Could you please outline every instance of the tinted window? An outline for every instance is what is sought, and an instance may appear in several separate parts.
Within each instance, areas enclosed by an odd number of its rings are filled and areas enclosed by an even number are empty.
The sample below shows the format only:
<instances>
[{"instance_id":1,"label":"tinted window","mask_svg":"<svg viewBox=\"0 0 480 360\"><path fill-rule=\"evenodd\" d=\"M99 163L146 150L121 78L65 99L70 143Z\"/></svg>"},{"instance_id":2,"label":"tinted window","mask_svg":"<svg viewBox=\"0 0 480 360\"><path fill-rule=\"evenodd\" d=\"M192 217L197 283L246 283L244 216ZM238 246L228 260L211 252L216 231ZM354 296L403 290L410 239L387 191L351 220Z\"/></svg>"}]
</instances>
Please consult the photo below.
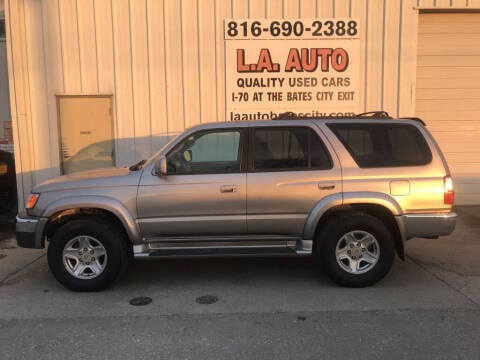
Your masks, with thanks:
<instances>
[{"instance_id":1,"label":"tinted window","mask_svg":"<svg viewBox=\"0 0 480 360\"><path fill-rule=\"evenodd\" d=\"M408 124L357 124L348 123L344 124L328 124L329 128L334 132L350 153L359 166L364 168L381 167L408 166L415 166L424 165L430 163L432 158L431 152L425 140L417 128Z\"/></svg>"},{"instance_id":2,"label":"tinted window","mask_svg":"<svg viewBox=\"0 0 480 360\"><path fill-rule=\"evenodd\" d=\"M332 167L331 159L322 142L312 129L305 127L294 127L290 128L260 128L254 129L253 142L253 166L254 170L271 170L294 169L328 169Z\"/></svg>"},{"instance_id":3,"label":"tinted window","mask_svg":"<svg viewBox=\"0 0 480 360\"><path fill-rule=\"evenodd\" d=\"M240 172L240 154L241 134L240 130L228 131L199 132L188 137L179 143L167 156L168 173L186 174L207 173L219 173Z\"/></svg>"}]
</instances>

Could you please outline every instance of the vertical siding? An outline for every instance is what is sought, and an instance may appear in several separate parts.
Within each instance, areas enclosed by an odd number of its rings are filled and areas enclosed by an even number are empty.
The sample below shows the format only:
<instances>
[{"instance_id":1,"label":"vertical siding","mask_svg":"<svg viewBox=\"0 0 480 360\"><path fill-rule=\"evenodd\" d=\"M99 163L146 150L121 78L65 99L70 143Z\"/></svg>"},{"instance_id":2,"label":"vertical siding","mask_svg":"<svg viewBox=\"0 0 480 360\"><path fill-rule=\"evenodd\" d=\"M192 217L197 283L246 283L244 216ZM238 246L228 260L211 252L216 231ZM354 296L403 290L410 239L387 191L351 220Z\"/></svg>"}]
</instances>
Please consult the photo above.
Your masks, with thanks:
<instances>
[{"instance_id":1,"label":"vertical siding","mask_svg":"<svg viewBox=\"0 0 480 360\"><path fill-rule=\"evenodd\" d=\"M50 155L50 144L53 139L50 138L51 134L48 119L48 115L47 104L41 96L31 96L30 101L32 141L33 151L33 163L34 169L42 170L32 172L33 183L39 183L51 177L47 170L52 167L51 160L51 156L47 156L42 152L36 150L38 149L45 149L45 153ZM33 75L29 77L29 85L31 93L36 94L42 94L47 87L46 80L46 70L42 38L41 35L38 42L29 42L26 48L26 53L28 61L27 65L28 73ZM25 20L29 25L26 29L26 34L27 38L33 38L42 33L42 26L41 17L34 15L41 12L41 3L37 2L28 2L25 8ZM36 74L40 76L33 76Z\"/></svg>"},{"instance_id":2,"label":"vertical siding","mask_svg":"<svg viewBox=\"0 0 480 360\"><path fill-rule=\"evenodd\" d=\"M34 146L32 141L30 100L29 81L29 76L27 62L25 19L24 6L23 1L6 0L5 9L7 44L7 55L9 66L9 85L10 101L12 117L12 126L14 138L14 148L17 177L17 182L19 202L19 206L24 203L33 184L32 174L36 169L34 161ZM21 143L18 139L22 139Z\"/></svg>"},{"instance_id":3,"label":"vertical siding","mask_svg":"<svg viewBox=\"0 0 480 360\"><path fill-rule=\"evenodd\" d=\"M218 54L215 48L215 42L219 40L215 36L216 31L215 20L215 14L212 10L216 3L212 0L202 0L201 4L198 8L198 32L200 35L198 39L199 72L201 79L199 86L199 92L201 95L201 107L200 116L197 122L209 122L221 120L217 118L217 112L215 102L218 101L218 91L216 79L217 71L215 65ZM247 13L247 6L242 9ZM249 5L245 1L243 5Z\"/></svg>"},{"instance_id":4,"label":"vertical siding","mask_svg":"<svg viewBox=\"0 0 480 360\"><path fill-rule=\"evenodd\" d=\"M80 59L79 44L79 34L77 6L77 0L63 0L58 2L59 10L60 29L62 57L62 66L64 77L64 84L63 88L65 93L81 93L82 87L82 71ZM33 1L25 0L27 4ZM37 15L33 12L32 17Z\"/></svg>"},{"instance_id":5,"label":"vertical siding","mask_svg":"<svg viewBox=\"0 0 480 360\"><path fill-rule=\"evenodd\" d=\"M99 94L113 94L115 83L114 79L115 73L114 62L113 39L113 24L110 0L94 0L93 7L94 7L94 11L93 15L95 24L95 31L94 31L96 47L96 57L97 59L96 70L98 85L98 90Z\"/></svg>"},{"instance_id":6,"label":"vertical siding","mask_svg":"<svg viewBox=\"0 0 480 360\"><path fill-rule=\"evenodd\" d=\"M138 0L129 4L130 26L131 58L132 91L133 109L133 120L135 128L135 159L144 158L148 156L152 153L151 144L151 129L150 96L149 82L150 80L150 68L148 59L149 53L149 39L147 25L147 7L146 0Z\"/></svg>"},{"instance_id":7,"label":"vertical siding","mask_svg":"<svg viewBox=\"0 0 480 360\"><path fill-rule=\"evenodd\" d=\"M134 108L135 104L132 80L133 75L132 68L132 57L130 23L130 9L128 0L111 0L113 45L114 55L114 83L115 105L116 137L122 142L117 141L116 153L117 157L117 164L126 164L135 162L135 129Z\"/></svg>"},{"instance_id":8,"label":"vertical siding","mask_svg":"<svg viewBox=\"0 0 480 360\"><path fill-rule=\"evenodd\" d=\"M42 16L43 34L41 42L43 48L45 67L44 75L46 88L42 91L46 94L45 98L38 99L47 105L47 118L37 120L43 125L46 123L50 133L50 145L48 150L42 151L42 156L50 159L52 169L48 172L50 176L59 175L59 155L58 150L59 132L57 120L56 103L55 94L64 92L64 76L62 52L62 47L60 31L60 21L59 8L57 3L53 1L43 1L41 12Z\"/></svg>"},{"instance_id":9,"label":"vertical siding","mask_svg":"<svg viewBox=\"0 0 480 360\"><path fill-rule=\"evenodd\" d=\"M167 91L166 78L165 55L166 50L164 46L164 21L163 2L155 0L148 0L147 5L147 24L149 44L148 55L149 60L150 78L149 85L151 122L152 136L153 136L152 147L155 148L160 145L155 139L168 135L167 104Z\"/></svg>"},{"instance_id":10,"label":"vertical siding","mask_svg":"<svg viewBox=\"0 0 480 360\"><path fill-rule=\"evenodd\" d=\"M184 92L184 73L182 56L183 46L188 46L191 44L183 44L181 31L182 29L181 6L182 2L175 2L164 0L164 30L166 54L166 63L167 105L168 133L176 134L182 131L185 127L185 116L184 111L185 109L183 96ZM212 4L204 2L202 8L211 9ZM206 39L211 43L213 33ZM210 25L213 25L213 19Z\"/></svg>"},{"instance_id":11,"label":"vertical siding","mask_svg":"<svg viewBox=\"0 0 480 360\"><path fill-rule=\"evenodd\" d=\"M400 24L401 2L397 1L384 1L384 17L383 22L384 26L382 36L383 41L382 66L382 98L381 107L392 114L396 114L398 110L398 68L398 60L400 56L398 41L400 33Z\"/></svg>"},{"instance_id":12,"label":"vertical siding","mask_svg":"<svg viewBox=\"0 0 480 360\"><path fill-rule=\"evenodd\" d=\"M317 5L316 0L304 0L300 2L300 17L305 18L309 18L316 17L317 9Z\"/></svg>"},{"instance_id":13,"label":"vertical siding","mask_svg":"<svg viewBox=\"0 0 480 360\"><path fill-rule=\"evenodd\" d=\"M273 0L265 0L266 4L266 13L268 18L283 18L284 11L283 10L283 1Z\"/></svg>"},{"instance_id":14,"label":"vertical siding","mask_svg":"<svg viewBox=\"0 0 480 360\"><path fill-rule=\"evenodd\" d=\"M97 56L96 29L95 24L96 20L93 0L85 0L81 1L77 1L76 6L78 22L78 47L81 75L81 93L98 93L98 70L97 65L98 61Z\"/></svg>"},{"instance_id":15,"label":"vertical siding","mask_svg":"<svg viewBox=\"0 0 480 360\"><path fill-rule=\"evenodd\" d=\"M182 26L181 30L183 47L182 48L181 64L183 69L183 96L182 96L184 107L185 127L189 127L195 124L199 123L200 105L200 93L199 88L200 74L198 70L199 66L199 46L197 32L199 26L198 21L198 8L199 4L197 0L183 0L181 8Z\"/></svg>"},{"instance_id":16,"label":"vertical siding","mask_svg":"<svg viewBox=\"0 0 480 360\"><path fill-rule=\"evenodd\" d=\"M368 22L363 26L367 26L366 33L366 48L365 57L363 61L365 65L365 104L365 111L382 109L383 65L383 52L385 44L384 19L384 0L367 0L367 6Z\"/></svg>"},{"instance_id":17,"label":"vertical siding","mask_svg":"<svg viewBox=\"0 0 480 360\"><path fill-rule=\"evenodd\" d=\"M222 70L225 69L225 48L223 28L224 28L224 19L231 18L231 3L227 1L223 1L215 0L215 32L216 38L215 71L216 86L215 87L217 93L216 110L216 115L215 119L218 121L226 120L224 115L225 113L225 91L221 89L225 89L225 72ZM206 99L206 94L203 94L202 100L199 105L202 107L206 106L204 99ZM267 16L268 9L265 2L262 7L265 9L265 16ZM201 84L202 79L200 79Z\"/></svg>"},{"instance_id":18,"label":"vertical siding","mask_svg":"<svg viewBox=\"0 0 480 360\"><path fill-rule=\"evenodd\" d=\"M362 111L385 110L394 115L406 116L415 114L415 79L418 9L453 8L480 8L479 0L227 0L6 0L7 33L12 42L8 49L10 66L9 71L12 115L15 128L15 149L18 171L24 175L19 178L20 187L28 192L32 183L59 174L58 125L55 94L112 94L115 135L117 142L117 165L124 165L144 157L158 148L169 136L179 133L186 127L202 122L225 121L225 52L223 34L224 18L239 18L356 17L361 27L361 65L359 98Z\"/></svg>"},{"instance_id":19,"label":"vertical siding","mask_svg":"<svg viewBox=\"0 0 480 360\"><path fill-rule=\"evenodd\" d=\"M400 30L401 32L397 41L399 45L398 74L398 115L403 116L415 116L415 81L417 53L417 39L418 17L418 11L414 9L410 0L402 0L400 10Z\"/></svg>"},{"instance_id":20,"label":"vertical siding","mask_svg":"<svg viewBox=\"0 0 480 360\"><path fill-rule=\"evenodd\" d=\"M360 44L360 53L361 59L360 64L359 89L358 93L359 99L359 103L361 107L360 111L364 112L367 111L366 106L366 93L367 85L369 85L366 81L367 70L366 61L366 55L368 43L367 33L368 29L368 23L367 8L368 4L367 1L353 1L350 5L350 12L352 18L357 18L359 22L360 36L361 41Z\"/></svg>"}]
</instances>

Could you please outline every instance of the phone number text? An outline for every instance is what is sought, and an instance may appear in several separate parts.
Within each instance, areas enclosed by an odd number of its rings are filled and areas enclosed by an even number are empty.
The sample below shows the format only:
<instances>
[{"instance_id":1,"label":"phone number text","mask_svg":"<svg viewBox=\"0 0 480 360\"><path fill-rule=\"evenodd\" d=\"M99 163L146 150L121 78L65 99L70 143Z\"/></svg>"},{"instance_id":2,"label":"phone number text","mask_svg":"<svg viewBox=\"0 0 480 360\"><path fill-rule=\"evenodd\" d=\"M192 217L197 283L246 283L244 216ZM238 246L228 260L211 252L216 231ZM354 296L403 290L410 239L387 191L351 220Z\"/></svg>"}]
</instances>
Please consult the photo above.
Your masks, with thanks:
<instances>
[{"instance_id":1,"label":"phone number text","mask_svg":"<svg viewBox=\"0 0 480 360\"><path fill-rule=\"evenodd\" d=\"M225 20L225 39L281 38L296 37L329 38L353 38L358 37L359 31L357 21L352 19L314 19L310 20L274 20L270 21L248 20L243 21L233 20Z\"/></svg>"}]
</instances>

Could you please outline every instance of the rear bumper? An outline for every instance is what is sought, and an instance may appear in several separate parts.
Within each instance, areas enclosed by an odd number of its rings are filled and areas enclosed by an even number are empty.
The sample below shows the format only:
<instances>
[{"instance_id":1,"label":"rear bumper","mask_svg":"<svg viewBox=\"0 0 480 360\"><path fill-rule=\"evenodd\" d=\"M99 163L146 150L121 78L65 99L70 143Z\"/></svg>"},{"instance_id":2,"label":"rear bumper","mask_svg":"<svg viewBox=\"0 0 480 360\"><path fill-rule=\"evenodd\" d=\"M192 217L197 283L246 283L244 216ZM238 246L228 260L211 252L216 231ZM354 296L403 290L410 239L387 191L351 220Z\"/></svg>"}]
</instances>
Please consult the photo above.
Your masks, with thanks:
<instances>
[{"instance_id":1,"label":"rear bumper","mask_svg":"<svg viewBox=\"0 0 480 360\"><path fill-rule=\"evenodd\" d=\"M413 214L397 216L396 219L404 240L408 240L414 237L433 238L449 235L454 231L456 223L457 214L452 212L451 213L441 214Z\"/></svg>"},{"instance_id":2,"label":"rear bumper","mask_svg":"<svg viewBox=\"0 0 480 360\"><path fill-rule=\"evenodd\" d=\"M47 218L30 217L25 214L19 214L16 218L16 237L18 246L26 248L37 248L39 249L44 247L44 230L47 220Z\"/></svg>"}]
</instances>

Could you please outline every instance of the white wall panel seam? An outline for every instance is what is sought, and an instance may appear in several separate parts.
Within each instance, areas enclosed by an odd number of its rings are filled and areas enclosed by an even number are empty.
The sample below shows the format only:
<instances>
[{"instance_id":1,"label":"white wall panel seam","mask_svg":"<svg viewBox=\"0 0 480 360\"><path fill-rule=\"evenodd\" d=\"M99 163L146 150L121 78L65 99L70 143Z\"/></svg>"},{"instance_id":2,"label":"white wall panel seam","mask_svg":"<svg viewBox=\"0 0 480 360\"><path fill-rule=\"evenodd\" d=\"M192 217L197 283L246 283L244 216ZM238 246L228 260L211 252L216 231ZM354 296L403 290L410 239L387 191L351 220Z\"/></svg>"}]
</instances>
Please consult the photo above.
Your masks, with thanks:
<instances>
[{"instance_id":1,"label":"white wall panel seam","mask_svg":"<svg viewBox=\"0 0 480 360\"><path fill-rule=\"evenodd\" d=\"M365 29L365 44L364 65L364 80L365 78L364 87L364 97L363 112L367 111L367 106L368 96L367 98L368 91L367 93L368 85L368 43L369 45L368 33L369 11L368 12L369 6L369 0L365 1L366 12L365 25L364 23Z\"/></svg>"},{"instance_id":2,"label":"white wall panel seam","mask_svg":"<svg viewBox=\"0 0 480 360\"><path fill-rule=\"evenodd\" d=\"M385 31L386 25L385 21L386 15L386 0L383 0L383 6L382 27L382 56L381 77L381 100L380 105L382 112L384 109L384 101L385 93L384 95L385 87L384 88L385 80Z\"/></svg>"},{"instance_id":3,"label":"white wall panel seam","mask_svg":"<svg viewBox=\"0 0 480 360\"><path fill-rule=\"evenodd\" d=\"M183 35L184 37L183 30L183 0L179 0L180 12L180 27L179 25L180 33L180 37L181 61L181 84L182 88L181 91L183 99L182 98L183 120L183 128L186 128L187 121L186 117L185 94L185 77L184 73L185 67L184 46Z\"/></svg>"},{"instance_id":4,"label":"white wall panel seam","mask_svg":"<svg viewBox=\"0 0 480 360\"><path fill-rule=\"evenodd\" d=\"M128 18L129 40L130 64L130 74L131 88L131 92L132 100L131 98L132 105L133 137L133 143L135 151L137 151L136 140L136 111L135 90L135 86L133 66L134 63L133 58L133 51L132 32L131 9L131 0L128 0ZM136 161L136 159L133 160Z\"/></svg>"},{"instance_id":5,"label":"white wall panel seam","mask_svg":"<svg viewBox=\"0 0 480 360\"><path fill-rule=\"evenodd\" d=\"M214 0L214 13L215 17L214 28L214 34L215 42L214 40L215 48L214 57L215 79L215 100L216 112L215 110L216 116L216 122L220 119L224 118L224 115L219 115L219 111L218 92L219 92L218 87L217 78L218 80L218 68L217 53L216 49L218 48L217 35L217 23L216 18L217 0ZM250 7L248 7L248 12L250 18Z\"/></svg>"},{"instance_id":6,"label":"white wall panel seam","mask_svg":"<svg viewBox=\"0 0 480 360\"><path fill-rule=\"evenodd\" d=\"M101 93L100 92L99 70L98 51L97 29L96 17L95 6L96 0L93 0L92 3L93 20L94 28L95 49L96 65L96 74L97 90L97 94Z\"/></svg>"},{"instance_id":7,"label":"white wall panel seam","mask_svg":"<svg viewBox=\"0 0 480 360\"><path fill-rule=\"evenodd\" d=\"M165 88L165 104L166 126L166 133L170 135L169 126L169 107L168 102L169 98L168 93L168 87L167 66L167 51L164 51L164 76L165 80L164 84ZM163 0L163 30L164 44L164 48L166 48L166 9L165 0Z\"/></svg>"},{"instance_id":8,"label":"white wall panel seam","mask_svg":"<svg viewBox=\"0 0 480 360\"><path fill-rule=\"evenodd\" d=\"M400 83L401 77L401 70L402 48L402 38L403 32L402 34L403 28L402 24L403 22L403 1L405 0L400 0L400 15L399 13L400 18L399 25L398 46L398 60L397 64L398 68L397 85L397 111L396 116L399 116L400 112L401 97L400 96L401 92L400 91L401 81Z\"/></svg>"},{"instance_id":9,"label":"white wall panel seam","mask_svg":"<svg viewBox=\"0 0 480 360\"><path fill-rule=\"evenodd\" d=\"M75 9L76 23L77 33L78 51L78 55L80 78L80 92L83 93L83 82L82 65L81 56L80 27L79 22L80 20L78 14L78 0L75 0Z\"/></svg>"},{"instance_id":10,"label":"white wall panel seam","mask_svg":"<svg viewBox=\"0 0 480 360\"><path fill-rule=\"evenodd\" d=\"M203 122L202 109L202 100L203 102L201 88L202 78L201 63L200 58L201 60L200 51L200 46L198 46L197 49L197 55L198 59L197 64L197 69L199 78L198 83L199 105L199 122L201 123ZM196 3L197 28L197 43L200 44L200 32L199 1L201 0L197 0Z\"/></svg>"},{"instance_id":11,"label":"white wall panel seam","mask_svg":"<svg viewBox=\"0 0 480 360\"><path fill-rule=\"evenodd\" d=\"M60 0L57 1L58 13L58 24L60 39L60 48L61 62L62 80L63 90L60 92L65 93L65 89L66 89L64 69L65 68L64 64L63 43L63 36L61 19L60 4Z\"/></svg>"},{"instance_id":12,"label":"white wall panel seam","mask_svg":"<svg viewBox=\"0 0 480 360\"><path fill-rule=\"evenodd\" d=\"M150 36L148 28L150 22L148 8L148 0L146 0L145 5L145 17L147 26L146 33L146 42L147 50L146 48L147 58L147 71L148 83L147 87L148 95L149 122L149 153L152 154L154 153L152 136L153 132L152 123L152 109L151 74L151 67L150 44Z\"/></svg>"},{"instance_id":13,"label":"white wall panel seam","mask_svg":"<svg viewBox=\"0 0 480 360\"><path fill-rule=\"evenodd\" d=\"M12 126L14 134L14 139L20 140L19 139L18 108L16 74L16 64L13 60L14 56L13 42L11 40L6 42L7 46L7 52L8 70L10 79L9 84L10 98L12 122ZM24 175L24 165L22 160L24 160L22 156L23 152L20 141L14 141L14 150L17 176L16 177L18 190L19 208L25 201L24 191L28 188L24 182L25 173ZM6 33L7 39L13 39L12 19L10 0L6 0L5 5L4 13L6 21Z\"/></svg>"},{"instance_id":14,"label":"white wall panel seam","mask_svg":"<svg viewBox=\"0 0 480 360\"><path fill-rule=\"evenodd\" d=\"M113 69L113 79L114 95L112 99L113 103L112 107L114 108L113 121L115 137L115 143L118 144L119 136L119 126L117 118L118 110L118 100L116 95L117 91L117 72L115 54L115 49L116 45L115 40L115 29L113 15L113 0L110 0L110 11L112 15L111 29L112 37L112 42L113 46L112 47ZM118 153L119 147L115 145L115 161L119 160L118 159Z\"/></svg>"},{"instance_id":15,"label":"white wall panel seam","mask_svg":"<svg viewBox=\"0 0 480 360\"><path fill-rule=\"evenodd\" d=\"M32 163L31 174L32 177L35 178L34 174L32 170L37 169L37 163L35 153L35 149L38 149L38 143L37 139L33 134L32 111L32 100L30 92L31 91L30 84L30 79L32 75L30 72L30 67L29 65L31 60L29 58L27 49L29 48L29 43L27 35L27 31L26 16L23 12L23 33L25 37L24 41L24 45L25 49L23 51L25 55L25 60L26 76L24 76L25 88L28 93L27 100L28 98L28 103L25 104L25 117L27 128L28 139L32 141L32 144L29 144L30 158ZM25 12L25 0L22 1L23 9L21 9Z\"/></svg>"},{"instance_id":16,"label":"white wall panel seam","mask_svg":"<svg viewBox=\"0 0 480 360\"><path fill-rule=\"evenodd\" d=\"M40 18L42 22L42 34L41 38L42 42L42 49L44 49L42 53L44 65L43 72L44 78L44 82L47 89L46 96L53 96L47 93L49 88L48 83L47 61L45 49L45 36L44 19L43 8L40 3ZM51 116L50 112L50 108L48 105L48 101L46 101L47 104L46 109L47 115L46 124L47 122L49 140L48 143L53 145L53 139L51 139L52 134L52 130L50 126L50 120ZM53 154L50 149L49 153L49 157L50 167L53 168Z\"/></svg>"}]
</instances>

